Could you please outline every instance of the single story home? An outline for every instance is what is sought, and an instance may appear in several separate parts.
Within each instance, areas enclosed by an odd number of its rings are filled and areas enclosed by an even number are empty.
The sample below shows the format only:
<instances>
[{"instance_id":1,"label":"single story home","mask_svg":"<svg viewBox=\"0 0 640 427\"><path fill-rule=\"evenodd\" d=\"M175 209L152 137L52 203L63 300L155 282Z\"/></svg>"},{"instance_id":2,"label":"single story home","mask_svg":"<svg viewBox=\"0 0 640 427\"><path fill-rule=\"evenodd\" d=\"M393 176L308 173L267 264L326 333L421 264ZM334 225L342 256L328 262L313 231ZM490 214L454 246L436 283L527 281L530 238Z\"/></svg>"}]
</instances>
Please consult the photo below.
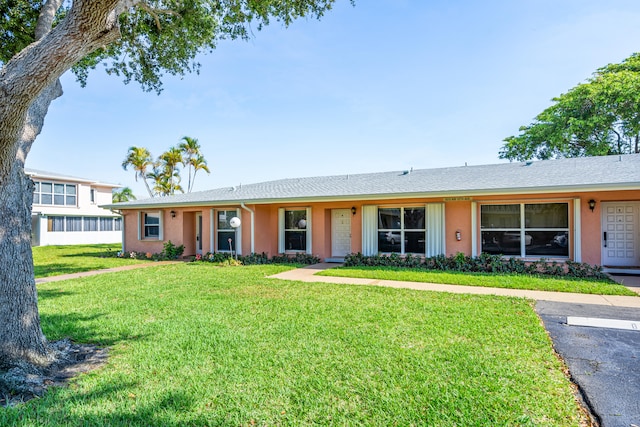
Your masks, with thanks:
<instances>
[{"instance_id":1,"label":"single story home","mask_svg":"<svg viewBox=\"0 0 640 427\"><path fill-rule=\"evenodd\" d=\"M34 189L32 211L32 246L113 243L118 243L122 241L122 218L118 214L98 206L112 202L112 189L121 187L120 185L104 183L98 181L55 173L31 169L25 169L25 173L32 179L35 185Z\"/></svg>"},{"instance_id":2,"label":"single story home","mask_svg":"<svg viewBox=\"0 0 640 427\"><path fill-rule=\"evenodd\" d=\"M604 266L611 272L640 268L640 154L564 159L347 175L286 179L109 205L104 207L121 211L124 219L124 247L126 251L160 252L167 241L184 245L186 255L236 250L240 254L266 252L270 255L302 252L316 255L328 261L340 261L349 253L360 252L366 255L393 253L427 256L462 253L475 256L483 252L529 259L571 260ZM240 227L232 228L232 217L240 218Z\"/></svg>"}]
</instances>

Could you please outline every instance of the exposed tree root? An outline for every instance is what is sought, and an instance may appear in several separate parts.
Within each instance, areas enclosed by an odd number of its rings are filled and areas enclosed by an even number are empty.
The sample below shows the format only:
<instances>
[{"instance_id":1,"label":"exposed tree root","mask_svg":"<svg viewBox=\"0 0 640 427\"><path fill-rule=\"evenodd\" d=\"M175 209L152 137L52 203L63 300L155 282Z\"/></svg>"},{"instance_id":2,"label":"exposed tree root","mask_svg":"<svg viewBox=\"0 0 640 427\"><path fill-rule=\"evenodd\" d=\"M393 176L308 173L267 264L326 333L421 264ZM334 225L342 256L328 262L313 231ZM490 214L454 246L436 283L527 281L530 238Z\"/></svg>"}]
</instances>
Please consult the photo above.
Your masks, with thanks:
<instances>
[{"instance_id":1,"label":"exposed tree root","mask_svg":"<svg viewBox=\"0 0 640 427\"><path fill-rule=\"evenodd\" d=\"M56 386L65 386L72 378L103 366L106 362L108 352L106 348L99 348L93 345L81 344L75 344L68 339L50 343L50 345L54 362L48 366L42 367L26 364L15 366L6 371L0 371L0 406L10 406L25 402L33 398L42 396L49 387Z\"/></svg>"}]
</instances>

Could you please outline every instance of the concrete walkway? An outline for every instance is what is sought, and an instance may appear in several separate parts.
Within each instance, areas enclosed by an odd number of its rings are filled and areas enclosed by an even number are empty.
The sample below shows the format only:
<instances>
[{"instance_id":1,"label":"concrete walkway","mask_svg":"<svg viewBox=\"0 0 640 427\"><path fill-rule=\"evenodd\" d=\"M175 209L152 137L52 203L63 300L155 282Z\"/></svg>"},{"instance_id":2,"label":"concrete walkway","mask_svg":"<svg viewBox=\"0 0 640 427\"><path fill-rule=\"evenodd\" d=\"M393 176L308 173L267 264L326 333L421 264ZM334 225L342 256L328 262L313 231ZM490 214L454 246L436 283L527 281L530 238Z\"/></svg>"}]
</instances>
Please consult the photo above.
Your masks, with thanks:
<instances>
[{"instance_id":1,"label":"concrete walkway","mask_svg":"<svg viewBox=\"0 0 640 427\"><path fill-rule=\"evenodd\" d=\"M105 269L82 272L39 278L35 280L36 284L53 282L65 280L74 279L96 275L121 271L125 271L144 268L162 265L174 264L182 261L160 261L158 262L152 262L122 266Z\"/></svg>"},{"instance_id":2,"label":"concrete walkway","mask_svg":"<svg viewBox=\"0 0 640 427\"><path fill-rule=\"evenodd\" d=\"M539 301L548 301L579 304L602 305L621 307L640 308L640 297L579 294L560 292L539 291L455 285L385 280L338 277L322 276L315 276L318 272L338 266L337 264L322 263L280 273L269 277L287 280L294 280L306 282L316 282L361 285L379 286L454 293L467 294L495 295L527 298Z\"/></svg>"}]
</instances>

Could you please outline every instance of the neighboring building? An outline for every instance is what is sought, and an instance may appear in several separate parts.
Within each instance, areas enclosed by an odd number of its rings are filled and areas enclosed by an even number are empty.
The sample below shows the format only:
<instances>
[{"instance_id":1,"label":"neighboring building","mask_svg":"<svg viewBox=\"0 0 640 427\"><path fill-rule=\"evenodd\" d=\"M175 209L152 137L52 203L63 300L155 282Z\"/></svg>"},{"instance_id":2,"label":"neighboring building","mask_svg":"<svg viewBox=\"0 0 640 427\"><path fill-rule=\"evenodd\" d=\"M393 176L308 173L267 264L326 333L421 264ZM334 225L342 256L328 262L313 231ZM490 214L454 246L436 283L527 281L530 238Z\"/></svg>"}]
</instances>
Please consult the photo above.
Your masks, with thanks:
<instances>
[{"instance_id":1,"label":"neighboring building","mask_svg":"<svg viewBox=\"0 0 640 427\"><path fill-rule=\"evenodd\" d=\"M185 245L185 254L229 251L229 238L235 248L235 233L228 220L236 215L243 222L238 230L239 253L264 252L269 254L305 252L335 262L349 253L358 252L368 255L383 253L417 254L424 256L457 254L477 255L483 252L530 259L572 260L607 266L610 271L640 266L640 154L618 156L579 158L394 172L288 179L180 195L127 202L106 207L121 210L125 221L124 250L148 252L160 252L165 241Z\"/></svg>"},{"instance_id":2,"label":"neighboring building","mask_svg":"<svg viewBox=\"0 0 640 427\"><path fill-rule=\"evenodd\" d=\"M33 198L32 217L32 246L110 243L118 243L122 241L122 217L109 210L98 207L112 202L112 190L122 186L31 169L25 169L25 173L33 180L35 185Z\"/></svg>"}]
</instances>

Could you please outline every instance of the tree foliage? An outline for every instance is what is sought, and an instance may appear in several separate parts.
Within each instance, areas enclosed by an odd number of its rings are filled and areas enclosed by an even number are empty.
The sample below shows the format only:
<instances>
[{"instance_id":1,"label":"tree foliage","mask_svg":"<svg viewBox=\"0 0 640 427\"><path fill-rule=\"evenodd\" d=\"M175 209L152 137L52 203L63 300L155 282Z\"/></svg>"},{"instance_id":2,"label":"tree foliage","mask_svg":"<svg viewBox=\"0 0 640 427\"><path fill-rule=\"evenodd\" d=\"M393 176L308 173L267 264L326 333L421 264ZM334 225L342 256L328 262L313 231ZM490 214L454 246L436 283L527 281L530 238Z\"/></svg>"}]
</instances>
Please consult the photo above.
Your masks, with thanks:
<instances>
[{"instance_id":1,"label":"tree foliage","mask_svg":"<svg viewBox=\"0 0 640 427\"><path fill-rule=\"evenodd\" d=\"M507 137L499 154L500 158L512 160L547 159L560 157L598 156L603 155L640 153L640 54L636 53L619 64L611 64L597 70L591 78L552 100L554 104L538 115L532 124L520 128L520 135Z\"/></svg>"},{"instance_id":2,"label":"tree foliage","mask_svg":"<svg viewBox=\"0 0 640 427\"><path fill-rule=\"evenodd\" d=\"M134 146L129 148L127 155L122 163L122 167L126 170L130 166L134 169L136 182L140 178L144 183L150 197L172 195L178 192L185 192L181 184L182 178L179 165L187 166L188 179L187 193L192 191L196 173L200 170L210 173L206 160L202 154L200 145L197 139L185 136L177 147L171 147L163 153L154 161L150 152L147 148ZM152 186L148 185L151 180Z\"/></svg>"},{"instance_id":3,"label":"tree foliage","mask_svg":"<svg viewBox=\"0 0 640 427\"><path fill-rule=\"evenodd\" d=\"M119 190L114 190L112 193L112 203L126 202L132 200L136 200L136 198L131 188L127 187L124 187Z\"/></svg>"},{"instance_id":4,"label":"tree foliage","mask_svg":"<svg viewBox=\"0 0 640 427\"><path fill-rule=\"evenodd\" d=\"M0 306L12 310L0 310L0 394L17 392L17 368L22 374L22 385L33 394L47 387L42 376L39 384L34 380L36 372L42 373L56 361L64 360L71 350L55 350L44 337L40 324L30 242L33 182L24 174L24 164L32 146L42 129L44 119L53 100L62 95L59 77L72 68L81 84L85 83L90 71L103 63L107 73L121 76L125 82L136 81L146 90L161 91L161 77L166 74L181 75L198 70L197 54L213 50L220 40L248 38L254 28L259 29L273 21L287 25L299 17L321 17L336 0L0 0L0 266ZM11 372L11 381L3 376L3 372Z\"/></svg>"}]
</instances>

